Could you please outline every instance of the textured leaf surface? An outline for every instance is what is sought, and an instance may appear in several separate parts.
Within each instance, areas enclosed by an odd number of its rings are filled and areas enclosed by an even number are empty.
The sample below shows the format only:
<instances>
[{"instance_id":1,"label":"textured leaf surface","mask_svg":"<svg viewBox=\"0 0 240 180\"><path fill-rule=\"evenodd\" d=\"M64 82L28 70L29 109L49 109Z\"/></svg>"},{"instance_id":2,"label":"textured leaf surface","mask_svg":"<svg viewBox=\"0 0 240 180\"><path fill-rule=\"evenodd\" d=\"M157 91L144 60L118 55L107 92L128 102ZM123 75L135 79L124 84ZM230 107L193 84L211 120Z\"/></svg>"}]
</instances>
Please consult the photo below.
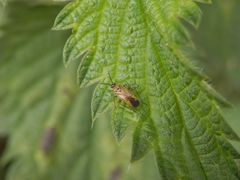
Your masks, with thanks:
<instances>
[{"instance_id":1,"label":"textured leaf surface","mask_svg":"<svg viewBox=\"0 0 240 180\"><path fill-rule=\"evenodd\" d=\"M126 149L120 149L112 137L107 117L102 117L104 123L96 123L95 129L91 129L91 124L90 101L92 88L79 91L75 81L75 77L76 65L74 64L68 69L64 69L61 60L62 50L66 37L66 33L55 33L50 30L53 19L59 10L60 6L36 6L19 3L14 4L9 3L6 10L8 21L0 28L4 33L0 41L0 136L8 136L8 145L0 165L11 162L6 175L6 180L52 180L54 179L63 180L67 179L72 180L80 179L93 180L99 180L123 178L129 180L140 179L159 179L156 166L152 163L153 159L151 155L127 171L127 167L129 163L129 142L122 142Z\"/></svg>"},{"instance_id":2,"label":"textured leaf surface","mask_svg":"<svg viewBox=\"0 0 240 180\"><path fill-rule=\"evenodd\" d=\"M78 68L78 79L81 87L86 87L98 81L111 84L108 73L117 84L128 85L139 98L141 103L139 108L133 111L135 115L126 117L136 122L133 138L132 161L138 160L151 149L155 152L160 173L163 179L239 179L239 170L234 161L235 150L228 141L227 138L238 140L237 136L226 123L221 115L218 104L225 102L212 90L208 86L201 75L188 61L184 54L180 49L184 43L190 45L189 35L179 19L183 19L196 27L200 22L201 12L196 3L191 0L180 1L176 0L171 1L157 0L77 0L67 5L58 15L53 28L59 30L72 29L73 33L66 42L64 49L64 60L65 66L79 57L83 57ZM122 123L123 114L119 112L119 106L114 105L113 94L110 87L98 85L92 101L93 118L104 111L112 103L114 133L118 138L123 136L127 125ZM126 105L124 110L128 112L131 108ZM118 120L121 125L116 123L116 118ZM202 0L201 2L210 3ZM125 104L117 102L117 104Z\"/></svg>"}]
</instances>

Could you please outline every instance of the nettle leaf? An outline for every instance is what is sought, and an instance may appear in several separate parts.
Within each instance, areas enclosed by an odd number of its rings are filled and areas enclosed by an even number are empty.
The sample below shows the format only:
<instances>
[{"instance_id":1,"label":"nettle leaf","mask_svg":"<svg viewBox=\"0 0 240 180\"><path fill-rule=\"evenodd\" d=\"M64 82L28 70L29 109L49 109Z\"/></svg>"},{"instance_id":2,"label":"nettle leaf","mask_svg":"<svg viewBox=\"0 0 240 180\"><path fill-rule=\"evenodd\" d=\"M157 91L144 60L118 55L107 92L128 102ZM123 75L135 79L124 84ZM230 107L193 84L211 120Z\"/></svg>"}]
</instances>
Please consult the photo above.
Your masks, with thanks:
<instances>
[{"instance_id":1,"label":"nettle leaf","mask_svg":"<svg viewBox=\"0 0 240 180\"><path fill-rule=\"evenodd\" d=\"M72 64L69 69L65 69L62 65L61 57L62 53L62 48L66 39L66 33L55 33L50 30L53 19L62 6L29 5L22 3L9 3L6 10L7 21L0 27L3 32L3 36L0 39L0 137L7 137L8 141L7 147L4 154L1 158L0 167L8 163L6 175L7 180L39 180L43 179L74 180L79 179L100 180L120 178L132 180L133 179L159 179L157 169L152 162L154 157L149 156L142 163L138 163L136 167L132 167L128 173L127 168L129 156L129 142L125 142L126 149L119 148L111 134L108 121L102 121L106 123L97 123L91 130L91 113L89 109L92 89L79 90L75 81L76 64ZM103 120L108 118L103 116Z\"/></svg>"},{"instance_id":2,"label":"nettle leaf","mask_svg":"<svg viewBox=\"0 0 240 180\"><path fill-rule=\"evenodd\" d=\"M92 100L92 114L94 119L109 107L113 107L113 127L115 136L120 140L125 134L128 121L136 122L133 137L132 162L139 159L152 149L155 153L160 173L163 179L239 179L239 171L234 161L234 154L238 154L227 139L240 140L226 123L219 110L219 103L226 105L226 101L212 90L201 75L187 59L181 48L184 44L191 45L188 32L181 23L182 18L197 28L200 21L201 12L196 3L191 0L180 1L176 0L169 1L160 0L77 0L65 6L56 18L53 29L59 30L72 29L72 34L65 45L63 55L65 65L69 65L72 61L81 57L81 62L78 68L78 79L81 87L86 87L94 83L99 82ZM119 103L110 86L111 81L108 72L116 84L128 87L140 99L140 106L134 110L123 102ZM125 117L121 111L120 106L124 106L125 112L132 111L134 115ZM203 0L201 2L210 3Z\"/></svg>"}]
</instances>

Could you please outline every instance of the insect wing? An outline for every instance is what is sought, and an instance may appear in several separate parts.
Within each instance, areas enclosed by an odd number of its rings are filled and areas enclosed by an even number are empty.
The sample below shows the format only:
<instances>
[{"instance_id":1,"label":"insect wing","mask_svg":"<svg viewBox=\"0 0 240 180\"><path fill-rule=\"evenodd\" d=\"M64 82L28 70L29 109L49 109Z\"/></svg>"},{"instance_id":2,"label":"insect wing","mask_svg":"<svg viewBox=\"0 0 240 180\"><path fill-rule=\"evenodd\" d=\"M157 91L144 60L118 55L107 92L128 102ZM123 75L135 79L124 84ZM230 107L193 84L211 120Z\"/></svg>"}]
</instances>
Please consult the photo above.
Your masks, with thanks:
<instances>
[{"instance_id":1,"label":"insect wing","mask_svg":"<svg viewBox=\"0 0 240 180\"><path fill-rule=\"evenodd\" d=\"M130 103L133 107L138 107L140 104L139 100L137 98L130 96L127 98Z\"/></svg>"}]
</instances>

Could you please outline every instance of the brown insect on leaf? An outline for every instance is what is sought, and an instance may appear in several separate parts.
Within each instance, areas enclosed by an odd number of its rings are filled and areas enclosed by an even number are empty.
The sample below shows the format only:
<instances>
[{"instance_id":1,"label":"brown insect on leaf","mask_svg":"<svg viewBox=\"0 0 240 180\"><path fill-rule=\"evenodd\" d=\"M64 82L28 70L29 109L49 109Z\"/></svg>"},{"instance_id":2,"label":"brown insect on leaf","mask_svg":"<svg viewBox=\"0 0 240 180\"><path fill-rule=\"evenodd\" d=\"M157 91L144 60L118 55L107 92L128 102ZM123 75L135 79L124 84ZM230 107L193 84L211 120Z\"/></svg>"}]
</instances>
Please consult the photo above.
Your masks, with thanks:
<instances>
[{"instance_id":1,"label":"brown insect on leaf","mask_svg":"<svg viewBox=\"0 0 240 180\"><path fill-rule=\"evenodd\" d=\"M124 102L134 108L137 108L140 104L140 103L139 99L135 96L133 92L130 91L130 90L123 86L119 85L118 85L115 83L113 81L110 75L111 74L108 74L111 82L111 88L117 97Z\"/></svg>"}]
</instances>

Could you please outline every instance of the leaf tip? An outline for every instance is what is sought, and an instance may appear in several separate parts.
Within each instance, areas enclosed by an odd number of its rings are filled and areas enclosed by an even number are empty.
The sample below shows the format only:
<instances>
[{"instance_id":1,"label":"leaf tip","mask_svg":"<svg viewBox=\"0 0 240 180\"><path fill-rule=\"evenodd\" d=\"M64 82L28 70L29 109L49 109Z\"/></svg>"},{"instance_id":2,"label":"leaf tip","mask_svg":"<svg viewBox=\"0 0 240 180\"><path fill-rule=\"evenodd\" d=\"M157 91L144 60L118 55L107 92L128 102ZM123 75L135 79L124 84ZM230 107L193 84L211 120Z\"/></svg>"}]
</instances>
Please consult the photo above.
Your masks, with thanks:
<instances>
[{"instance_id":1,"label":"leaf tip","mask_svg":"<svg viewBox=\"0 0 240 180\"><path fill-rule=\"evenodd\" d=\"M63 30L64 29L61 25L61 20L60 22L58 17L56 17L56 18L51 29L52 30Z\"/></svg>"},{"instance_id":2,"label":"leaf tip","mask_svg":"<svg viewBox=\"0 0 240 180\"><path fill-rule=\"evenodd\" d=\"M202 86L212 98L214 98L218 103L224 107L228 108L232 108L233 106L232 104L217 92L216 92L204 79L201 84Z\"/></svg>"}]
</instances>

